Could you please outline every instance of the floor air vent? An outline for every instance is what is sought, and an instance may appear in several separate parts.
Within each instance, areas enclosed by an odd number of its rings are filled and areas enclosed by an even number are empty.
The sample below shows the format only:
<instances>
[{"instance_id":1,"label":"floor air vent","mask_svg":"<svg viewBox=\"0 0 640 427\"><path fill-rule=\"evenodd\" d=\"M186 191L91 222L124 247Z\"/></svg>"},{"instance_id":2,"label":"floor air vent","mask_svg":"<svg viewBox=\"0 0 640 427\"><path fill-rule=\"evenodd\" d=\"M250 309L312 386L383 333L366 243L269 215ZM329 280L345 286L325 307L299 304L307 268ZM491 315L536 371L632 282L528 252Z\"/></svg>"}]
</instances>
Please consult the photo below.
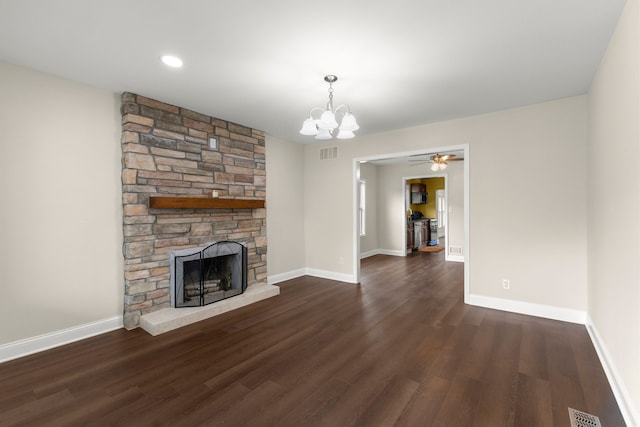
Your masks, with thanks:
<instances>
[{"instance_id":1,"label":"floor air vent","mask_svg":"<svg viewBox=\"0 0 640 427\"><path fill-rule=\"evenodd\" d=\"M571 426L574 427L602 427L600 421L598 417L593 415L576 410L572 408L568 408L570 418Z\"/></svg>"},{"instance_id":2,"label":"floor air vent","mask_svg":"<svg viewBox=\"0 0 640 427\"><path fill-rule=\"evenodd\" d=\"M325 160L336 159L338 155L338 148L339 147L336 146L332 147L320 148L320 160Z\"/></svg>"}]
</instances>

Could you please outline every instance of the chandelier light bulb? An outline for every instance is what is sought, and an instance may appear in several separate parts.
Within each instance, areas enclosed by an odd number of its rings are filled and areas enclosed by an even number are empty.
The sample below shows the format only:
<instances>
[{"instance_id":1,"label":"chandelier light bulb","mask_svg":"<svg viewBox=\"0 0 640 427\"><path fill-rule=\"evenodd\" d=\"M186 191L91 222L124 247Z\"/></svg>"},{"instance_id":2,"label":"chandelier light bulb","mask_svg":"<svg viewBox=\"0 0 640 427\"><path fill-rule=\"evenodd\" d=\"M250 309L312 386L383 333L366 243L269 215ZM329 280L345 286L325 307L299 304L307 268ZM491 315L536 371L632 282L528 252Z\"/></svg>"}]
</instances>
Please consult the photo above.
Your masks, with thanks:
<instances>
[{"instance_id":1,"label":"chandelier light bulb","mask_svg":"<svg viewBox=\"0 0 640 427\"><path fill-rule=\"evenodd\" d=\"M355 136L353 132L351 131L344 130L340 129L338 134L336 137L336 138L341 139L350 139L354 137Z\"/></svg>"},{"instance_id":2,"label":"chandelier light bulb","mask_svg":"<svg viewBox=\"0 0 640 427\"><path fill-rule=\"evenodd\" d=\"M322 129L325 129L332 130L339 126L337 122L336 122L334 113L333 112L329 110L325 110L322 114L319 122L318 123L318 127Z\"/></svg>"},{"instance_id":3,"label":"chandelier light bulb","mask_svg":"<svg viewBox=\"0 0 640 427\"><path fill-rule=\"evenodd\" d=\"M319 128L317 134L315 135L315 139L324 140L333 138L329 129Z\"/></svg>"},{"instance_id":4,"label":"chandelier light bulb","mask_svg":"<svg viewBox=\"0 0 640 427\"><path fill-rule=\"evenodd\" d=\"M303 126L300 132L303 135L309 135L314 136L318 134L318 129L316 125L314 120L310 117L304 121Z\"/></svg>"},{"instance_id":5,"label":"chandelier light bulb","mask_svg":"<svg viewBox=\"0 0 640 427\"><path fill-rule=\"evenodd\" d=\"M342 122L340 126L340 129L346 131L357 131L359 128L358 124L357 124L355 116L349 112L347 112L344 116L342 120Z\"/></svg>"}]
</instances>

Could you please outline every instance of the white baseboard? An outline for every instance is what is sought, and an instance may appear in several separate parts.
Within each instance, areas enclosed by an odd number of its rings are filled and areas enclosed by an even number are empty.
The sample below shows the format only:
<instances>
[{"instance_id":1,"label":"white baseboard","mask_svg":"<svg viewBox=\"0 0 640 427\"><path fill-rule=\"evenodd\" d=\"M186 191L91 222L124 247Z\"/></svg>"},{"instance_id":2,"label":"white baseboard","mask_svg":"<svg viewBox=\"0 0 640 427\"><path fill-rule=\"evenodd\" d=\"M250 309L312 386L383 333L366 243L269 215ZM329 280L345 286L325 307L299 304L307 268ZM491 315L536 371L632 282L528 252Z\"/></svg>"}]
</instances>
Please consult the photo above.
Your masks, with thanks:
<instances>
[{"instance_id":1,"label":"white baseboard","mask_svg":"<svg viewBox=\"0 0 640 427\"><path fill-rule=\"evenodd\" d=\"M1 345L0 346L0 363L4 362L63 345L114 330L119 329L123 327L123 316L115 316L109 318L41 335Z\"/></svg>"},{"instance_id":2,"label":"white baseboard","mask_svg":"<svg viewBox=\"0 0 640 427\"><path fill-rule=\"evenodd\" d=\"M405 251L392 250L386 249L375 249L360 254L360 259L362 259L370 257L376 255L380 255L401 256L406 256L406 255Z\"/></svg>"},{"instance_id":3,"label":"white baseboard","mask_svg":"<svg viewBox=\"0 0 640 427\"><path fill-rule=\"evenodd\" d=\"M379 254L379 250L377 249L376 249L360 253L359 258L362 259L377 255Z\"/></svg>"},{"instance_id":4,"label":"white baseboard","mask_svg":"<svg viewBox=\"0 0 640 427\"><path fill-rule=\"evenodd\" d=\"M446 262L447 261L460 262L464 262L464 256L462 255L451 255L447 254L445 257Z\"/></svg>"},{"instance_id":5,"label":"white baseboard","mask_svg":"<svg viewBox=\"0 0 640 427\"><path fill-rule=\"evenodd\" d=\"M621 376L614 363L604 342L590 316L587 316L586 327L597 353L615 397L621 412L628 426L640 426L640 416L637 409L634 405L633 400L629 394L625 386Z\"/></svg>"},{"instance_id":6,"label":"white baseboard","mask_svg":"<svg viewBox=\"0 0 640 427\"><path fill-rule=\"evenodd\" d=\"M467 303L471 305L528 315L580 324L586 324L586 312L578 310L513 300L504 299L479 295L470 294Z\"/></svg>"},{"instance_id":7,"label":"white baseboard","mask_svg":"<svg viewBox=\"0 0 640 427\"><path fill-rule=\"evenodd\" d=\"M334 272L316 269L307 268L305 270L307 275L333 280L345 282L350 283L357 283L357 281L353 275Z\"/></svg>"},{"instance_id":8,"label":"white baseboard","mask_svg":"<svg viewBox=\"0 0 640 427\"><path fill-rule=\"evenodd\" d=\"M285 281L293 279L306 275L306 270L303 268L294 270L287 272L270 276L267 277L267 283L271 285Z\"/></svg>"}]
</instances>

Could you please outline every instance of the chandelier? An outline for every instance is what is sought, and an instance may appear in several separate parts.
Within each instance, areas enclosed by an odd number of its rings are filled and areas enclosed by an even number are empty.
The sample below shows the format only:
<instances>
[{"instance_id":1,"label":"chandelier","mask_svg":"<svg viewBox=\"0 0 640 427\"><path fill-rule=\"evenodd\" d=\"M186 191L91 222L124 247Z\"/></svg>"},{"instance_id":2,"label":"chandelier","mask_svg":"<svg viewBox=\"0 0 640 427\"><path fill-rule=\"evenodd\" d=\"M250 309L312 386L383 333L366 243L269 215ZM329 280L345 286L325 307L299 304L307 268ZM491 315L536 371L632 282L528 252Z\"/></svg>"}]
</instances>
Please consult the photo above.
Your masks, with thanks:
<instances>
[{"instance_id":1,"label":"chandelier","mask_svg":"<svg viewBox=\"0 0 640 427\"><path fill-rule=\"evenodd\" d=\"M351 113L350 108L347 104L343 104L334 109L333 104L333 89L332 84L337 81L338 77L334 75L328 75L323 78L329 85L328 94L329 92L329 99L325 109L318 107L314 108L309 112L309 116L304 122L299 134L306 135L311 135L320 140L332 138L334 129L338 128L337 139L349 139L355 136L353 132L358 130L359 128L355 118ZM338 114L342 114L341 123L338 123L336 119ZM321 112L318 118L314 119L313 114L317 112Z\"/></svg>"}]
</instances>

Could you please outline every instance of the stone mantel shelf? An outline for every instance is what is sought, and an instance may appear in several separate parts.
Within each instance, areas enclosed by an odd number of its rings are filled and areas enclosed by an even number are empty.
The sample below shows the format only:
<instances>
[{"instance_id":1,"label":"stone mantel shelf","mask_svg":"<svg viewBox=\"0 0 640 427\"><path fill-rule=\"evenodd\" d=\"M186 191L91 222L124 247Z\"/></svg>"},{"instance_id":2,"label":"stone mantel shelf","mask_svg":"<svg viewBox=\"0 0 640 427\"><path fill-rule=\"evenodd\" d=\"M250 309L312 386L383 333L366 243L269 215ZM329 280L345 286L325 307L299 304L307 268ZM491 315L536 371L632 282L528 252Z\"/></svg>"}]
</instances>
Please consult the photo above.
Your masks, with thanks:
<instances>
[{"instance_id":1,"label":"stone mantel shelf","mask_svg":"<svg viewBox=\"0 0 640 427\"><path fill-rule=\"evenodd\" d=\"M265 208L265 201L262 199L243 199L221 198L189 197L149 197L149 207L155 209L248 209Z\"/></svg>"}]
</instances>

